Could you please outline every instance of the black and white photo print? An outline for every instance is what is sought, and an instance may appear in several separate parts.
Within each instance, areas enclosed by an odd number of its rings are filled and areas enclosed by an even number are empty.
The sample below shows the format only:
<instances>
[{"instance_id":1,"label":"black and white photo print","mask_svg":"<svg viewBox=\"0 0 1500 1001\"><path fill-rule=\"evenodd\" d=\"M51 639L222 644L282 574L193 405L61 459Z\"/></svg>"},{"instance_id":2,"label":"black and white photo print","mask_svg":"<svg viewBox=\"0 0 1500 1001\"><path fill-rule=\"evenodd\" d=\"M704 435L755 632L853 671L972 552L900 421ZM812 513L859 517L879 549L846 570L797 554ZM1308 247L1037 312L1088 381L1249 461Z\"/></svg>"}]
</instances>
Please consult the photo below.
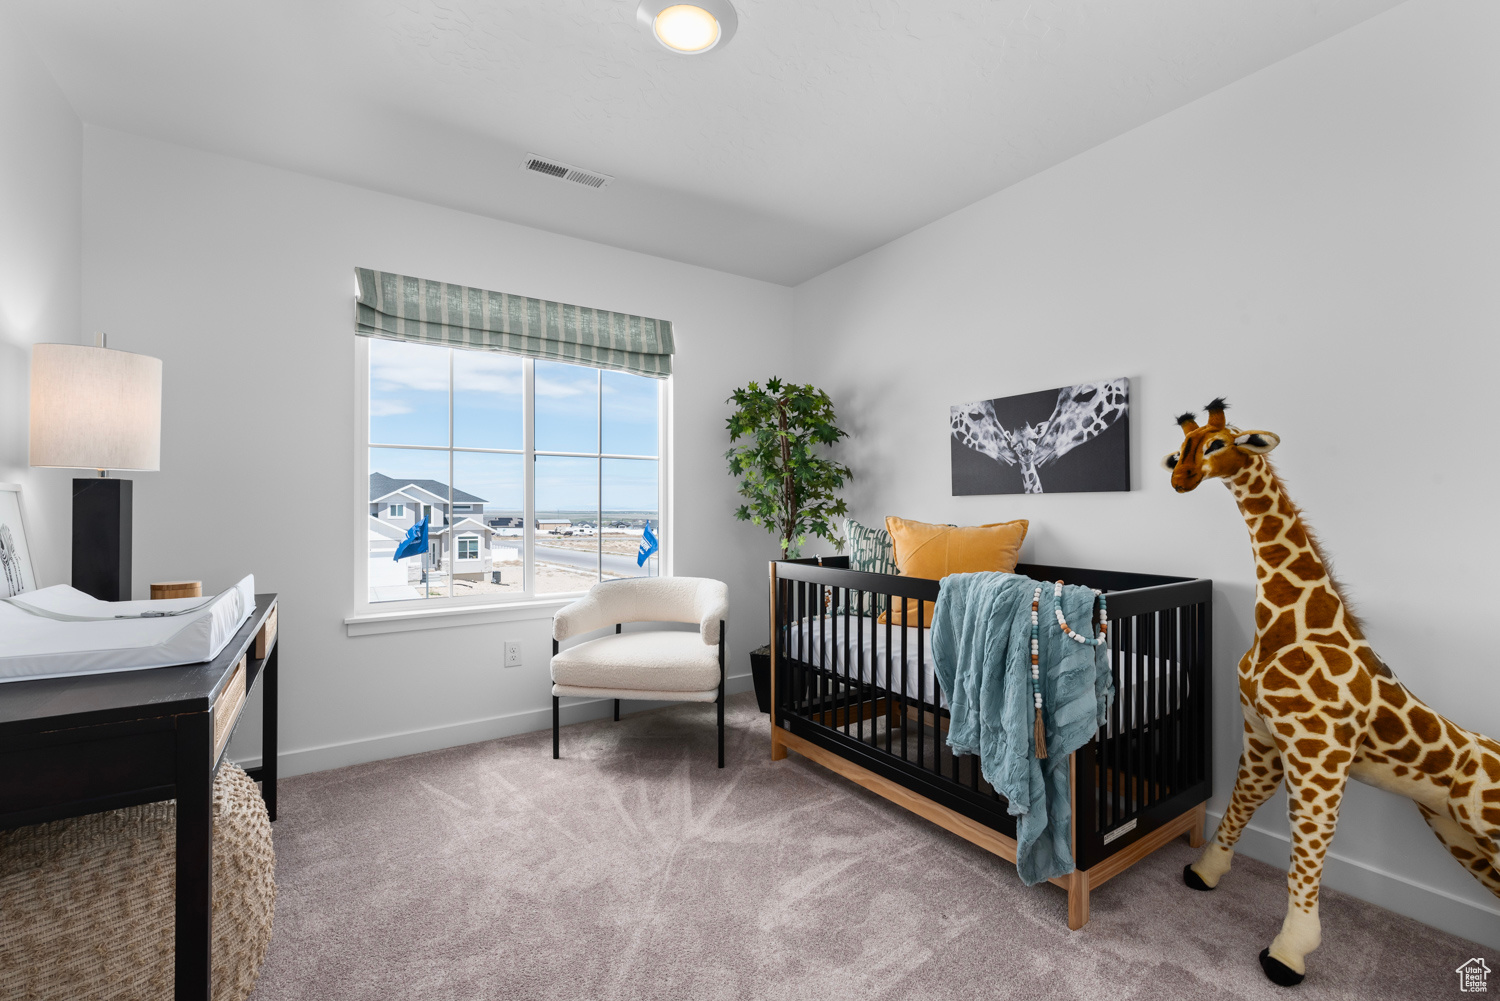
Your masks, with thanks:
<instances>
[{"instance_id":1,"label":"black and white photo print","mask_svg":"<svg viewBox=\"0 0 1500 1001\"><path fill-rule=\"evenodd\" d=\"M0 483L0 597L9 597L34 589L36 585L21 511L20 488L18 484Z\"/></svg>"},{"instance_id":2,"label":"black and white photo print","mask_svg":"<svg viewBox=\"0 0 1500 1001\"><path fill-rule=\"evenodd\" d=\"M1129 379L1120 378L953 406L950 415L953 495L1061 492L1129 491Z\"/></svg>"}]
</instances>

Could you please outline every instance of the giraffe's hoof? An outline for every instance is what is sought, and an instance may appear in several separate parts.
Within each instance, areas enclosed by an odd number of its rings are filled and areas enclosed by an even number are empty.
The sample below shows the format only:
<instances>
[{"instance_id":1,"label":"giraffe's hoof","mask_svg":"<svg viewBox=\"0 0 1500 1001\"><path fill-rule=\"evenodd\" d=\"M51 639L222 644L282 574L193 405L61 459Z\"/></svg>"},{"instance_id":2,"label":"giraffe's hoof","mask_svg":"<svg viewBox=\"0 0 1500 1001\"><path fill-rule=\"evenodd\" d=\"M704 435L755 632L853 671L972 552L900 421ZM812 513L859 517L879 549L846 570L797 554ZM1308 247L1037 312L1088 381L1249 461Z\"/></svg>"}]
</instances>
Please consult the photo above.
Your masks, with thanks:
<instances>
[{"instance_id":1,"label":"giraffe's hoof","mask_svg":"<svg viewBox=\"0 0 1500 1001\"><path fill-rule=\"evenodd\" d=\"M1215 888L1210 886L1193 870L1191 865L1185 865L1183 872L1183 881L1190 888L1199 891L1210 891Z\"/></svg>"},{"instance_id":2,"label":"giraffe's hoof","mask_svg":"<svg viewBox=\"0 0 1500 1001\"><path fill-rule=\"evenodd\" d=\"M1259 956L1260 963L1267 977L1273 982L1284 987L1292 987L1301 983L1304 978L1304 974L1297 973L1279 961L1271 957L1268 948L1262 950Z\"/></svg>"}]
</instances>

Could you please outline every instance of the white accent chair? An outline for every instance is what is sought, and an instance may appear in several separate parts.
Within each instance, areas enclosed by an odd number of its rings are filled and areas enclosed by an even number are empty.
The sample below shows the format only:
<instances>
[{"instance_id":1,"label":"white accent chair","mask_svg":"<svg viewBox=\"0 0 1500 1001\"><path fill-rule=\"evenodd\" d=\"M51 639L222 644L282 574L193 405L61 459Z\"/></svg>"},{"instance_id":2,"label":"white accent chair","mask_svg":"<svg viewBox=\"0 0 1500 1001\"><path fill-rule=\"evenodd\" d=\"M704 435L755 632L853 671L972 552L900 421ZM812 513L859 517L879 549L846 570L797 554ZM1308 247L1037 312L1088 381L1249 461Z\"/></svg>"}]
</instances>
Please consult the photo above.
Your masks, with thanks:
<instances>
[{"instance_id":1,"label":"white accent chair","mask_svg":"<svg viewBox=\"0 0 1500 1001\"><path fill-rule=\"evenodd\" d=\"M708 578L669 577L665 578L630 578L596 583L585 596L559 610L554 617L551 669L553 704L553 759L559 758L559 699L564 695L614 699L614 718L618 722L620 699L718 702L718 767L724 767L724 626L727 619L727 585ZM625 622L677 622L698 624L697 632L673 631L621 632ZM613 625L616 633L561 649L561 642Z\"/></svg>"}]
</instances>

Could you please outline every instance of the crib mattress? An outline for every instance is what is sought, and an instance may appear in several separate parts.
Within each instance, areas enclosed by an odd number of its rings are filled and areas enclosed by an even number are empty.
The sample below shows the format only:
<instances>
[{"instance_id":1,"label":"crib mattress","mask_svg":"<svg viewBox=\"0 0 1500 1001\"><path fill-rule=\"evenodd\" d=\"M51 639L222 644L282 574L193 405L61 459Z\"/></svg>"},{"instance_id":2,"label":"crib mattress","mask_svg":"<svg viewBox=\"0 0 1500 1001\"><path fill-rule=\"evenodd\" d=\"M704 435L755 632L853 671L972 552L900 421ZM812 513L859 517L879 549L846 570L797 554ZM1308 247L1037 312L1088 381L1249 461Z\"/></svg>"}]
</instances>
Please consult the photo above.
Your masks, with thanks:
<instances>
[{"instance_id":1,"label":"crib mattress","mask_svg":"<svg viewBox=\"0 0 1500 1001\"><path fill-rule=\"evenodd\" d=\"M250 575L206 604L200 597L151 601L105 602L63 585L27 592L13 599L37 609L66 616L108 616L181 610L204 604L198 611L178 616L137 619L105 619L98 621L59 621L0 601L0 683L158 668L210 661L221 652L255 608L254 577Z\"/></svg>"},{"instance_id":2,"label":"crib mattress","mask_svg":"<svg viewBox=\"0 0 1500 1001\"><path fill-rule=\"evenodd\" d=\"M848 678L898 694L904 689L907 698L933 700L938 689L931 653L930 628L890 626L891 661L886 661L886 623L871 623L872 619L849 616L847 633L842 615L834 628L832 618L793 621L788 628L788 649L792 657L800 660L844 676L847 647ZM1178 707L1188 695L1187 676L1177 661L1168 658L1126 655L1114 657L1116 699L1110 710L1110 733L1117 725L1134 729L1137 719L1153 720ZM902 632L906 633L906 669L903 683L902 660ZM923 662L918 663L919 640ZM1128 685L1130 699L1123 698Z\"/></svg>"}]
</instances>

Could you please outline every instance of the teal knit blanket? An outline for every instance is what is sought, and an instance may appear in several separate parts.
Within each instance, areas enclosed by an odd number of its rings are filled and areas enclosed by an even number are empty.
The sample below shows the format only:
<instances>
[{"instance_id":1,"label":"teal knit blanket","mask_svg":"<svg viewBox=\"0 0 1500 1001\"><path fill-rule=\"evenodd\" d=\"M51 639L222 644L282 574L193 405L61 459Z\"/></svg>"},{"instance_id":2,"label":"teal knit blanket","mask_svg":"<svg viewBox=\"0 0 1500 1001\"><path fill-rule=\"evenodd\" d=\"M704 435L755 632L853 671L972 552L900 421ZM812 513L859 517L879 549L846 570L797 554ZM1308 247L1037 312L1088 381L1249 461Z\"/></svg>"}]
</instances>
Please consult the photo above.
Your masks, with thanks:
<instances>
[{"instance_id":1,"label":"teal knit blanket","mask_svg":"<svg viewBox=\"0 0 1500 1001\"><path fill-rule=\"evenodd\" d=\"M1056 622L1054 586L1015 574L984 572L943 577L933 614L931 646L935 672L951 712L947 743L956 754L977 754L985 780L1009 801L1009 813L1017 818L1017 871L1026 885L1034 884L1072 872L1069 754L1086 744L1104 723L1115 691L1107 646L1083 645L1067 637ZM1048 758L1037 759L1034 748L1034 703L1030 675L1031 601L1039 583L1042 587L1039 615L1040 673ZM1095 594L1086 587L1065 586L1060 601L1070 629L1092 639Z\"/></svg>"}]
</instances>

